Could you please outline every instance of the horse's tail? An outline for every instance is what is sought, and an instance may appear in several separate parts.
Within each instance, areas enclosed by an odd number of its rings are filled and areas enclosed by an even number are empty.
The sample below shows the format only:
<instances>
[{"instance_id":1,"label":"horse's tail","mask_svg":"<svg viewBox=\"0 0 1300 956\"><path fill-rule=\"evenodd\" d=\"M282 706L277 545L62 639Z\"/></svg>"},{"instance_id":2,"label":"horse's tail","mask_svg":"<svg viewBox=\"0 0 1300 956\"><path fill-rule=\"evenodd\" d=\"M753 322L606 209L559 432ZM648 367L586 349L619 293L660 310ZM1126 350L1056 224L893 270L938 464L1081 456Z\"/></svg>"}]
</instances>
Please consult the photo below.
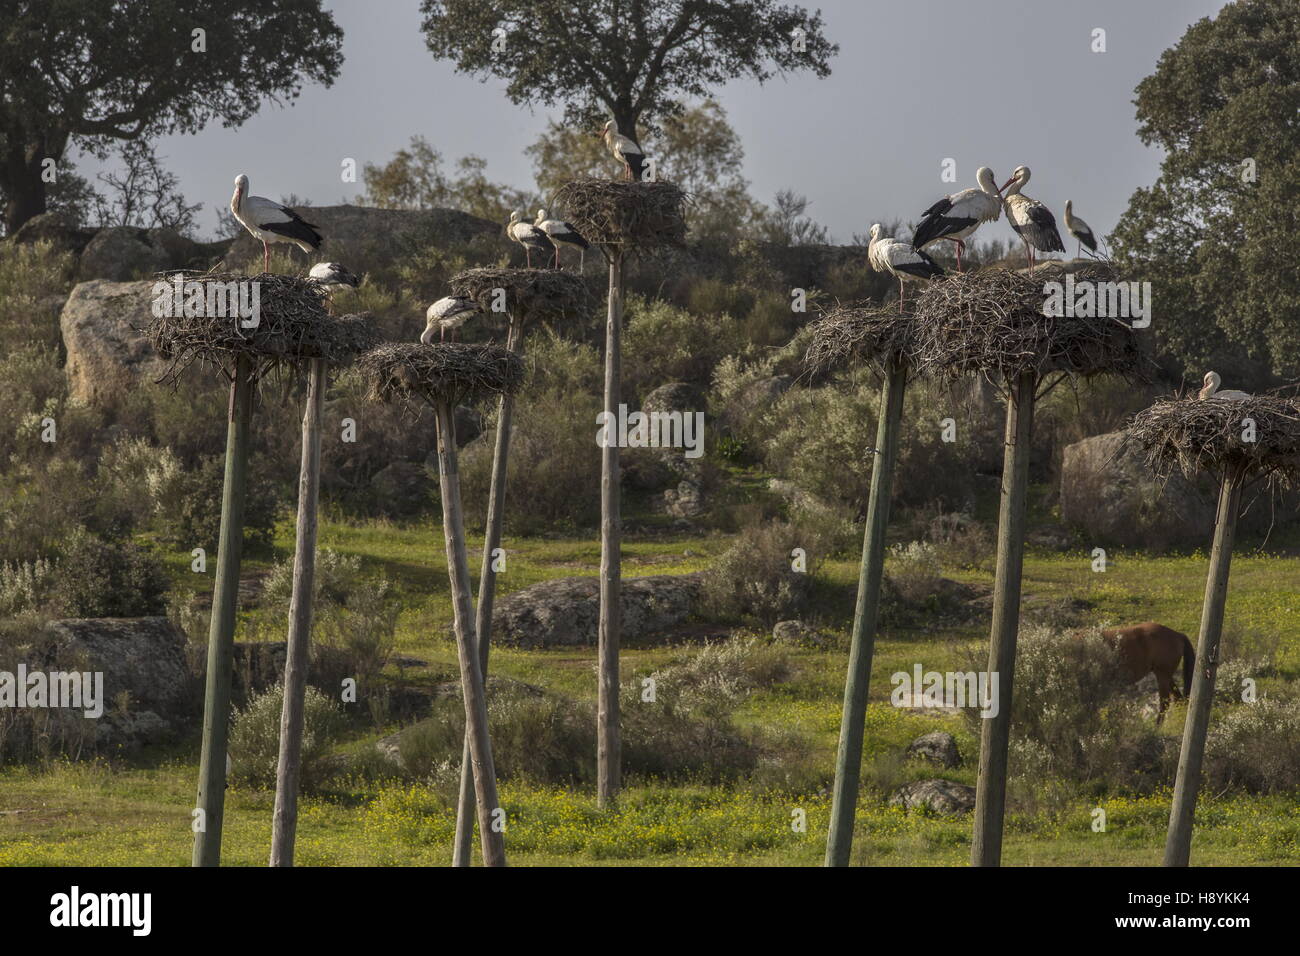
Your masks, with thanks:
<instances>
[{"instance_id":1,"label":"horse's tail","mask_svg":"<svg viewBox=\"0 0 1300 956\"><path fill-rule=\"evenodd\" d=\"M1183 673L1184 695L1190 700L1191 688L1195 666L1195 652L1191 643L1186 635L1181 635L1183 643Z\"/></svg>"}]
</instances>

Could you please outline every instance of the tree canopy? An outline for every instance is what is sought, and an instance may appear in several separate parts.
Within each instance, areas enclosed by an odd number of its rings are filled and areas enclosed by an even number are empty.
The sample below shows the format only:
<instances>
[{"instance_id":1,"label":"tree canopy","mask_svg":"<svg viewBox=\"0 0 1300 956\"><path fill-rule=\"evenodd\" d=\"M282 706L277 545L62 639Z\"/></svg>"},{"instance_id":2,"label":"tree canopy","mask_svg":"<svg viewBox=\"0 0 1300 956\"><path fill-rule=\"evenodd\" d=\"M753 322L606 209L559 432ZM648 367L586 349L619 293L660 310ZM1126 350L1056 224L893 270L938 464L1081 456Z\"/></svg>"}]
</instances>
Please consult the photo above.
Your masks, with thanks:
<instances>
[{"instance_id":1,"label":"tree canopy","mask_svg":"<svg viewBox=\"0 0 1300 956\"><path fill-rule=\"evenodd\" d=\"M453 59L459 72L505 80L507 96L516 104L564 105L566 122L594 130L611 115L624 133L634 136L642 120L652 125L683 112L687 101L706 98L715 86L746 76L764 82L780 71L811 70L819 77L830 74L829 61L839 50L824 37L821 14L771 0L502 0L490 4L472 0L422 0L426 44L435 57Z\"/></svg>"},{"instance_id":2,"label":"tree canopy","mask_svg":"<svg viewBox=\"0 0 1300 956\"><path fill-rule=\"evenodd\" d=\"M8 5L0 31L0 189L5 201L5 226L10 232L45 208L51 158L57 176L71 173L60 164L70 141L101 156L109 143L174 132L194 132L214 120L236 127L255 114L263 102L284 103L297 97L305 81L331 84L342 64L342 32L319 0L18 0Z\"/></svg>"},{"instance_id":3,"label":"tree canopy","mask_svg":"<svg viewBox=\"0 0 1300 956\"><path fill-rule=\"evenodd\" d=\"M1133 262L1155 292L1155 327L1164 349L1199 375L1215 360L1221 373L1247 376L1265 370L1292 377L1300 370L1300 275L1293 258L1300 209L1300 0L1241 0L1192 25L1176 45L1163 53L1155 71L1138 85L1135 102L1141 140L1166 151L1157 182L1136 192L1111 240L1117 254Z\"/></svg>"}]
</instances>

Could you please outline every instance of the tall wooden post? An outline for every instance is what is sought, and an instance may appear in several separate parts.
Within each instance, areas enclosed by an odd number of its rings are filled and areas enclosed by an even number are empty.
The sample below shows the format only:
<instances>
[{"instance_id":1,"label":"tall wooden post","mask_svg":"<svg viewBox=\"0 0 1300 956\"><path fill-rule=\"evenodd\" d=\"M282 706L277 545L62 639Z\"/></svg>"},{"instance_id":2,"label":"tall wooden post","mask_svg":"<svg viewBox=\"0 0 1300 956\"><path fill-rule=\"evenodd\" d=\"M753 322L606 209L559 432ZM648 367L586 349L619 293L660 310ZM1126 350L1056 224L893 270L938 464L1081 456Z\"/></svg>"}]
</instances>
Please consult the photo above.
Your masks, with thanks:
<instances>
[{"instance_id":1,"label":"tall wooden post","mask_svg":"<svg viewBox=\"0 0 1300 956\"><path fill-rule=\"evenodd\" d=\"M477 605L476 628L478 659L486 687L496 576L494 553L501 543L508 455L512 426L513 392L503 392L499 400L496 436ZM468 727L463 746L461 779L453 854L453 866L467 866L471 865L474 812L474 786ZM519 350L522 338L522 316L512 316L505 347L516 354Z\"/></svg>"},{"instance_id":2,"label":"tall wooden post","mask_svg":"<svg viewBox=\"0 0 1300 956\"><path fill-rule=\"evenodd\" d=\"M602 450L600 602L598 654L597 798L599 807L610 807L621 787L621 742L619 720L619 650L621 634L621 534L619 445L607 429L605 446ZM606 341L604 405L607 425L617 419L621 393L621 330L623 314L623 249L614 245L609 252L609 281Z\"/></svg>"},{"instance_id":3,"label":"tall wooden post","mask_svg":"<svg viewBox=\"0 0 1300 956\"><path fill-rule=\"evenodd\" d=\"M453 599L454 621L467 731L470 738L474 785L476 794L482 855L486 866L506 866L503 833L493 826L493 814L500 808L488 728L488 718L482 671L479 662L462 513L452 406L446 401L437 404L437 432L440 488L450 587Z\"/></svg>"},{"instance_id":4,"label":"tall wooden post","mask_svg":"<svg viewBox=\"0 0 1300 956\"><path fill-rule=\"evenodd\" d=\"M313 613L313 593L317 538L322 416L326 383L326 361L314 358L308 365L308 388L302 426L302 447L293 580L287 640L287 656L284 682L270 866L293 866L296 829L306 684Z\"/></svg>"},{"instance_id":5,"label":"tall wooden post","mask_svg":"<svg viewBox=\"0 0 1300 956\"><path fill-rule=\"evenodd\" d=\"M1014 672L1020 608L1029 460L1037 376L1032 370L1019 375L1008 398L990 648L988 671L998 677L997 715L983 719L971 861L973 866L999 866L1002 842Z\"/></svg>"},{"instance_id":6,"label":"tall wooden post","mask_svg":"<svg viewBox=\"0 0 1300 956\"><path fill-rule=\"evenodd\" d=\"M219 866L227 767L234 635L242 545L252 400L252 359L242 354L236 361L235 376L231 386L221 521L218 545L218 559L209 632L203 731L197 805L196 830L192 858L193 866Z\"/></svg>"},{"instance_id":7,"label":"tall wooden post","mask_svg":"<svg viewBox=\"0 0 1300 956\"><path fill-rule=\"evenodd\" d=\"M830 827L825 860L827 866L848 866L854 831L854 819L859 786L866 711L879 608L886 537L907 372L903 363L890 365L882 384L877 435L849 660L837 757Z\"/></svg>"},{"instance_id":8,"label":"tall wooden post","mask_svg":"<svg viewBox=\"0 0 1300 956\"><path fill-rule=\"evenodd\" d=\"M1187 866L1189 862L1195 810L1213 698L1232 552L1241 494L1243 474L1229 465L1222 479L1198 640L1196 667L1192 682L1171 809L1163 865L1168 866Z\"/></svg>"}]
</instances>

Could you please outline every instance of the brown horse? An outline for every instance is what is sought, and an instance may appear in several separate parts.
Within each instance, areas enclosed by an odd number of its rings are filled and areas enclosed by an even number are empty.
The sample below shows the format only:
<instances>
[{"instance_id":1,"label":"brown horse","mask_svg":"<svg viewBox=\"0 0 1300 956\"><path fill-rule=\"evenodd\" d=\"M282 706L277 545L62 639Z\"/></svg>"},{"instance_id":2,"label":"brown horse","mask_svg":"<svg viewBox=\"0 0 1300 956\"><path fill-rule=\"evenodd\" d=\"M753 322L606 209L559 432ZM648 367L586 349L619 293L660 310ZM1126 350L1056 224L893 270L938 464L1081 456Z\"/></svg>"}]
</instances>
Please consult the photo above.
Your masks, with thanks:
<instances>
[{"instance_id":1,"label":"brown horse","mask_svg":"<svg viewBox=\"0 0 1300 956\"><path fill-rule=\"evenodd\" d=\"M1195 652L1187 636L1155 622L1146 622L1138 625L1101 630L1101 635L1110 647L1118 653L1122 671L1127 679L1135 683L1149 673L1155 674L1159 695L1158 724L1162 721L1171 697L1189 696L1195 664ZM1179 695L1172 679L1181 657L1183 668L1183 695Z\"/></svg>"}]
</instances>

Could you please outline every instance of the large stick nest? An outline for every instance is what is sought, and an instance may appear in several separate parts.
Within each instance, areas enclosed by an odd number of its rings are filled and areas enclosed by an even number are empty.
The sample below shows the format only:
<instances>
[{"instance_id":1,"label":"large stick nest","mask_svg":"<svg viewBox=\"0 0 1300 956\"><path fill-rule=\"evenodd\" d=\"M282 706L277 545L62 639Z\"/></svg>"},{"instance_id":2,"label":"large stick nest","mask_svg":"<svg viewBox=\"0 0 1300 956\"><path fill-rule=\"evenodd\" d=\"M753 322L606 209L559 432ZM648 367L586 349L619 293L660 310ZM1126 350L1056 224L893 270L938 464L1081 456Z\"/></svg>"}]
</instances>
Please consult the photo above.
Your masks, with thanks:
<instances>
[{"instance_id":1,"label":"large stick nest","mask_svg":"<svg viewBox=\"0 0 1300 956\"><path fill-rule=\"evenodd\" d=\"M910 366L914 364L916 353L917 329L914 315L907 313L900 315L896 309L865 304L857 306L837 308L811 325L812 340L805 354L804 364L810 375L816 379L844 368L867 365L881 372L899 364Z\"/></svg>"},{"instance_id":2,"label":"large stick nest","mask_svg":"<svg viewBox=\"0 0 1300 956\"><path fill-rule=\"evenodd\" d=\"M577 273L555 270L500 268L474 268L457 274L450 281L451 290L456 295L473 299L487 313L491 315L498 296L497 289L504 290L505 308L524 324L536 320L550 322L580 316L591 309L591 294L587 281Z\"/></svg>"},{"instance_id":3,"label":"large stick nest","mask_svg":"<svg viewBox=\"0 0 1300 956\"><path fill-rule=\"evenodd\" d=\"M1273 395L1262 395L1236 401L1184 397L1163 399L1135 415L1125 431L1125 441L1143 449L1148 466L1159 476L1167 476L1176 471L1189 478L1200 472L1238 471L1244 476L1269 476L1293 478L1300 473L1300 407L1294 399ZM1246 440L1250 422L1254 422L1253 441Z\"/></svg>"},{"instance_id":4,"label":"large stick nest","mask_svg":"<svg viewBox=\"0 0 1300 956\"><path fill-rule=\"evenodd\" d=\"M1062 267L1044 266L1029 274L999 268L956 274L931 282L917 301L918 365L922 371L951 378L970 373L999 374L1012 379L1025 372L1062 372L1080 376L1115 373L1132 381L1148 381L1154 368L1139 346L1137 334L1126 320L1112 317L1050 317L1044 314L1047 295L1043 287L1047 281L1063 282L1068 271L1074 273L1076 283L1085 280L1099 282L1120 281L1113 267L1103 264Z\"/></svg>"},{"instance_id":5,"label":"large stick nest","mask_svg":"<svg viewBox=\"0 0 1300 956\"><path fill-rule=\"evenodd\" d=\"M565 209L565 217L587 241L603 246L632 246L646 248L661 246L683 246L686 233L684 212L687 196L680 188L670 182L631 182L589 178L564 183L554 196L553 205Z\"/></svg>"},{"instance_id":6,"label":"large stick nest","mask_svg":"<svg viewBox=\"0 0 1300 956\"><path fill-rule=\"evenodd\" d=\"M357 366L368 386L368 397L373 400L410 406L418 398L434 406L445 404L451 406L491 394L514 392L521 386L526 372L520 356L500 346L462 343L385 343L361 355L357 361Z\"/></svg>"},{"instance_id":7,"label":"large stick nest","mask_svg":"<svg viewBox=\"0 0 1300 956\"><path fill-rule=\"evenodd\" d=\"M166 284L143 331L169 366L160 381L176 384L185 370L196 361L209 362L230 374L237 358L243 356L253 359L254 377L264 377L269 370L279 367L299 369L312 359L323 359L331 363L345 363L381 340L368 313L334 317L325 312L326 292L317 284L302 277L265 274L250 276L236 274L179 273L186 284L180 302L175 301L173 274L159 280ZM239 287L230 283L256 283L258 325L245 329L237 308L239 299L227 294ZM245 286L245 305L252 306L252 286ZM226 293L227 308L221 309L219 292ZM199 306L197 293L203 291L203 306ZM156 315L170 310L173 315Z\"/></svg>"}]
</instances>

